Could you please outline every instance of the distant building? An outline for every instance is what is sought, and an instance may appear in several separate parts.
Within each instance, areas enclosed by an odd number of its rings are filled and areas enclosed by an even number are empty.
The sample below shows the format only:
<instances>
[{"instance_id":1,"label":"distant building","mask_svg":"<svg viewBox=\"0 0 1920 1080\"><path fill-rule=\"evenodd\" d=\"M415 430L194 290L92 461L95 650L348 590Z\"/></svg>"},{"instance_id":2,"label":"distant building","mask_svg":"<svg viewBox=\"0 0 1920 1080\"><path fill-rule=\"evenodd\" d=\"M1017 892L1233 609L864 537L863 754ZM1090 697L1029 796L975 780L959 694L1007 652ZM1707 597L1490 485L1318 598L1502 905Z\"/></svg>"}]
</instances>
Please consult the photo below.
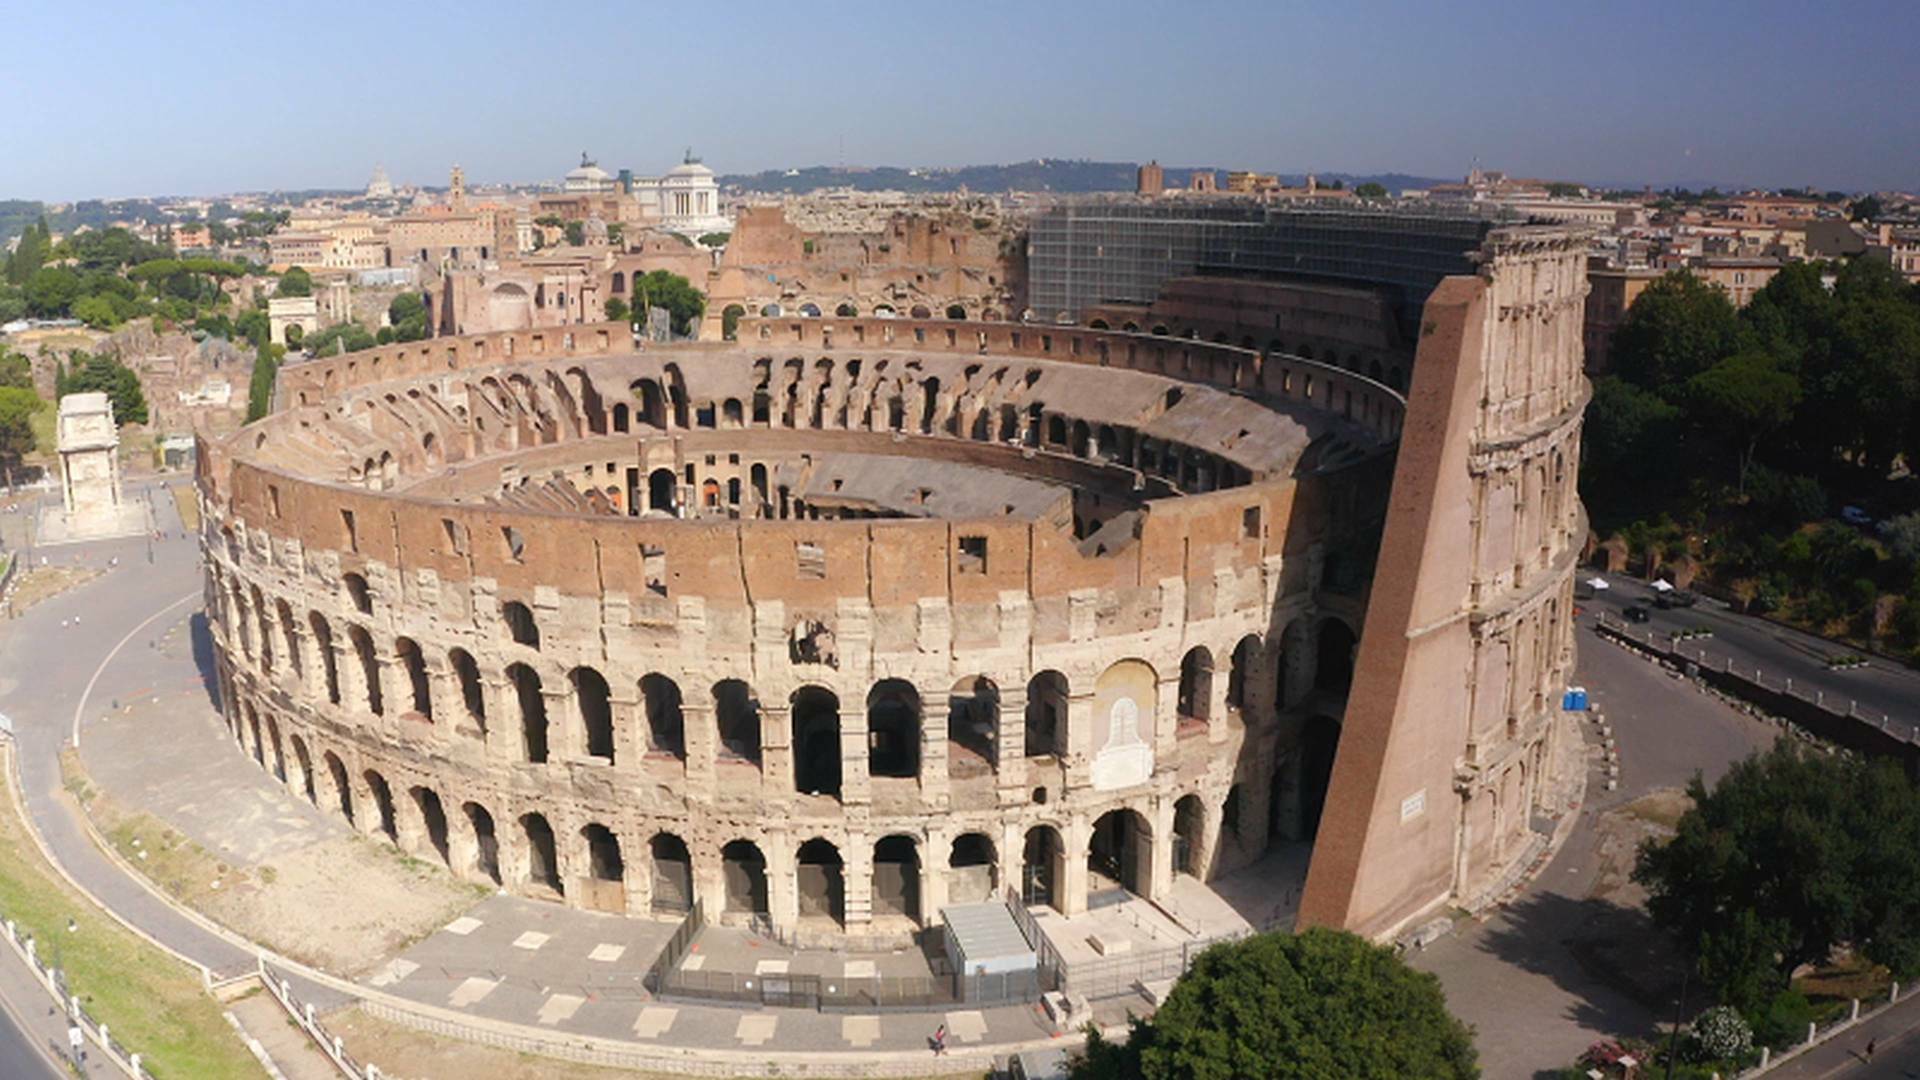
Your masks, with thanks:
<instances>
[{"instance_id":1,"label":"distant building","mask_svg":"<svg viewBox=\"0 0 1920 1080\"><path fill-rule=\"evenodd\" d=\"M569 194L599 194L616 192L619 188L617 179L600 167L586 153L582 151L580 165L566 174L562 182L562 190Z\"/></svg>"},{"instance_id":2,"label":"distant building","mask_svg":"<svg viewBox=\"0 0 1920 1080\"><path fill-rule=\"evenodd\" d=\"M288 344L287 331L290 326L299 326L302 336L316 332L320 329L318 300L313 296L301 297L272 297L268 302L270 342L283 345Z\"/></svg>"},{"instance_id":3,"label":"distant building","mask_svg":"<svg viewBox=\"0 0 1920 1080\"><path fill-rule=\"evenodd\" d=\"M1244 171L1230 171L1227 176L1227 190L1234 193L1254 194L1279 188L1281 184L1278 175Z\"/></svg>"},{"instance_id":4,"label":"distant building","mask_svg":"<svg viewBox=\"0 0 1920 1080\"><path fill-rule=\"evenodd\" d=\"M1661 276L1661 271L1648 267L1610 267L1601 259L1591 259L1588 268L1589 290L1584 303L1583 343L1585 350L1585 369L1592 374L1604 374L1609 368L1611 338L1629 308L1645 288Z\"/></svg>"},{"instance_id":5,"label":"distant building","mask_svg":"<svg viewBox=\"0 0 1920 1080\"><path fill-rule=\"evenodd\" d=\"M1189 182L1189 190L1198 193L1213 193L1218 191L1216 174L1211 170L1195 170L1191 175Z\"/></svg>"},{"instance_id":6,"label":"distant building","mask_svg":"<svg viewBox=\"0 0 1920 1080\"><path fill-rule=\"evenodd\" d=\"M176 251L204 250L214 247L210 229L203 225L176 226L173 231L173 243Z\"/></svg>"},{"instance_id":7,"label":"distant building","mask_svg":"<svg viewBox=\"0 0 1920 1080\"><path fill-rule=\"evenodd\" d=\"M1164 170L1155 160L1139 167L1137 175L1137 193L1142 196L1157 197L1165 192Z\"/></svg>"},{"instance_id":8,"label":"distant building","mask_svg":"<svg viewBox=\"0 0 1920 1080\"><path fill-rule=\"evenodd\" d=\"M384 166L376 164L365 191L365 197L369 199L391 199L396 194Z\"/></svg>"}]
</instances>

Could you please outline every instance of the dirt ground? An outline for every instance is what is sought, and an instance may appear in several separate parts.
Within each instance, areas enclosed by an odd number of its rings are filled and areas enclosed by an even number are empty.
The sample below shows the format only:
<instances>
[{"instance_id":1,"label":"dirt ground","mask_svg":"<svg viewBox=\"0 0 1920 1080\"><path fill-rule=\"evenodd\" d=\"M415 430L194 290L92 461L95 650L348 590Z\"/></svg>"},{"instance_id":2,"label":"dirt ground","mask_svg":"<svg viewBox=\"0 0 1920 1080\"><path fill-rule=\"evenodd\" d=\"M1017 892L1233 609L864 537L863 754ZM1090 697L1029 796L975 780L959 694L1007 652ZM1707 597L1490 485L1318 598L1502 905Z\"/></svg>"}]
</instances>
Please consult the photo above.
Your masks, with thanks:
<instances>
[{"instance_id":1,"label":"dirt ground","mask_svg":"<svg viewBox=\"0 0 1920 1080\"><path fill-rule=\"evenodd\" d=\"M12 611L17 615L40 602L85 583L101 573L97 568L87 567L50 565L42 567L22 568L9 600Z\"/></svg>"},{"instance_id":2,"label":"dirt ground","mask_svg":"<svg viewBox=\"0 0 1920 1080\"><path fill-rule=\"evenodd\" d=\"M321 825L293 830L287 843L263 843L253 835L227 843L212 833L224 828L255 830L285 826L239 810L221 822L196 813L192 828L199 836L148 810L131 808L102 793L91 780L76 776L71 751L66 758L70 788L121 855L171 895L232 930L294 959L344 977L359 976L456 917L486 893L386 844ZM189 774L180 782L198 785L199 779ZM242 852L266 852L255 859L242 856Z\"/></svg>"},{"instance_id":3,"label":"dirt ground","mask_svg":"<svg viewBox=\"0 0 1920 1080\"><path fill-rule=\"evenodd\" d=\"M1600 868L1589 896L1595 913L1566 944L1586 970L1639 1001L1654 1006L1669 1005L1679 991L1683 965L1669 938L1652 923L1645 912L1646 890L1630 880L1639 845L1646 840L1671 836L1678 820L1692 804L1683 790L1658 789L1605 814L1600 821Z\"/></svg>"}]
</instances>

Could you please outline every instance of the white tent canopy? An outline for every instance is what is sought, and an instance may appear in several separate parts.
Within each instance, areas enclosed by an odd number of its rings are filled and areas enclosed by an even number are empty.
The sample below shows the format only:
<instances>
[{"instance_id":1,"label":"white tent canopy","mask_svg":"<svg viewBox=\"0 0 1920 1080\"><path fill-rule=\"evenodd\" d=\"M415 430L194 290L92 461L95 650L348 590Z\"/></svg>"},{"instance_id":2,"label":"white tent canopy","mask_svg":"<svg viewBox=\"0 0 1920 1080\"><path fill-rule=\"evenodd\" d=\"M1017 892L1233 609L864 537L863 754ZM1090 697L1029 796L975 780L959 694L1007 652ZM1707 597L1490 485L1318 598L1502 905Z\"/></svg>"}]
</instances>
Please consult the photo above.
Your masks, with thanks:
<instances>
[{"instance_id":1,"label":"white tent canopy","mask_svg":"<svg viewBox=\"0 0 1920 1080\"><path fill-rule=\"evenodd\" d=\"M1597 591L1603 591L1610 588L1610 584L1603 578L1597 576L1588 580L1586 584L1593 589Z\"/></svg>"},{"instance_id":2,"label":"white tent canopy","mask_svg":"<svg viewBox=\"0 0 1920 1080\"><path fill-rule=\"evenodd\" d=\"M1656 580L1651 583L1651 587L1657 592L1669 592L1674 590L1674 586L1670 582L1663 580Z\"/></svg>"}]
</instances>

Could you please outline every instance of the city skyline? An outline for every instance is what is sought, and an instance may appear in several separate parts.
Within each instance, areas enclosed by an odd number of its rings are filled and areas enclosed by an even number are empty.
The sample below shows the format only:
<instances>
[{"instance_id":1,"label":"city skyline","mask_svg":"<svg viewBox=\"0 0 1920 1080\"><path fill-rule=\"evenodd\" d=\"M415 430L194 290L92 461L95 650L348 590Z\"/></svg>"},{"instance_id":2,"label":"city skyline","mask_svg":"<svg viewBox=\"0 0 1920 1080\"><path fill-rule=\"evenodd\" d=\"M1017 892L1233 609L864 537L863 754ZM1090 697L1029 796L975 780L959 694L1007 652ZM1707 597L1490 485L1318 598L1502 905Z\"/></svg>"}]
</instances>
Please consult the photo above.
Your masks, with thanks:
<instances>
[{"instance_id":1,"label":"city skyline","mask_svg":"<svg viewBox=\"0 0 1920 1080\"><path fill-rule=\"evenodd\" d=\"M665 170L689 144L722 174L829 164L947 167L1049 158L1206 164L1273 170L1459 176L1473 166L1608 186L1725 184L1853 190L1910 189L1920 184L1920 118L1900 105L1920 9L1881 2L1850 5L1842 19L1781 4L1663 8L1639 3L1601 11L1429 11L1412 5L1333 10L1225 3L1189 8L1178 22L1149 6L1016 8L988 5L960 26L942 13L860 7L802 21L778 6L745 7L737 18L660 36L630 11L587 4L570 26L602 28L595 36L501 34L521 12L488 4L454 22L425 10L354 7L323 25L235 5L185 25L130 6L78 28L47 9L20 14L14 32L24 48L0 78L8 97L34 105L14 122L14 152L0 159L0 197L53 201L361 186L377 162L399 183L439 184L456 161L475 184L555 179L585 148L610 169ZM227 20L280 47L251 55L229 53L206 29ZM143 118L130 101L161 103L142 123L102 124L102 116ZM586 42L604 59L597 69L577 63Z\"/></svg>"}]
</instances>

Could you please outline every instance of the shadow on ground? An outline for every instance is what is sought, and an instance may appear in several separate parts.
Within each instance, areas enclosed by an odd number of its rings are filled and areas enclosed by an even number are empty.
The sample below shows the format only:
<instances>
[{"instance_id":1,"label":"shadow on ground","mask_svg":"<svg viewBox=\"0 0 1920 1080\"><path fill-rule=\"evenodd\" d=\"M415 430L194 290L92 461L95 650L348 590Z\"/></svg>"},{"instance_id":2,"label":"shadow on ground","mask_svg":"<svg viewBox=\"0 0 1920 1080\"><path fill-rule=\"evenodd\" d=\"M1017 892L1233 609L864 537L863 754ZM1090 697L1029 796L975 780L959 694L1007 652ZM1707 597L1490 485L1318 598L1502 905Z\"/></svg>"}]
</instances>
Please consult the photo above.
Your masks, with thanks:
<instances>
[{"instance_id":1,"label":"shadow on ground","mask_svg":"<svg viewBox=\"0 0 1920 1080\"><path fill-rule=\"evenodd\" d=\"M1545 976L1574 999L1566 1015L1585 1028L1628 1036L1653 1037L1658 1025L1670 1018L1681 993L1683 965L1670 939L1653 924L1644 910L1596 898L1578 899L1543 891L1510 905L1481 941L1481 949L1520 969Z\"/></svg>"},{"instance_id":2,"label":"shadow on ground","mask_svg":"<svg viewBox=\"0 0 1920 1080\"><path fill-rule=\"evenodd\" d=\"M190 617L188 623L193 660L211 707L220 711L221 705L215 657L208 621L204 611L196 611Z\"/></svg>"}]
</instances>

